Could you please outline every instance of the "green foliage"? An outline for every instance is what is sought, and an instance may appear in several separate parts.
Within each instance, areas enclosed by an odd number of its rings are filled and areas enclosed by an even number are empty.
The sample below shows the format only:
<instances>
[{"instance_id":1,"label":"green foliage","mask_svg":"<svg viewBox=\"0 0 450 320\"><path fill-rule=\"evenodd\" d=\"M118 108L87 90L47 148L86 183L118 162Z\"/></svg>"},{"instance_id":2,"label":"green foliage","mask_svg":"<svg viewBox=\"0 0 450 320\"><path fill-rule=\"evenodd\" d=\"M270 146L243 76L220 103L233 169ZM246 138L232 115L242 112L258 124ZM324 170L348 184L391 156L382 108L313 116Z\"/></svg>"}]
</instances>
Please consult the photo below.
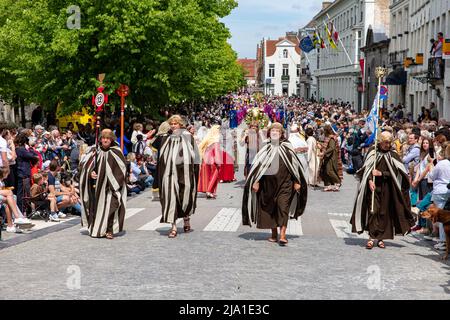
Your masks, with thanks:
<instances>
[{"instance_id":1,"label":"green foliage","mask_svg":"<svg viewBox=\"0 0 450 320\"><path fill-rule=\"evenodd\" d=\"M111 95L111 104L118 104L119 99L114 92L122 82L130 86L130 93L126 102L143 111L161 106L195 100L209 100L236 89L244 84L243 70L236 62L236 55L227 41L230 36L229 30L218 19L229 14L237 4L235 0L77 0L81 13L81 29L68 29L67 22L71 14L66 9L75 2L71 0L0 0L0 95L9 100L15 95L42 105L47 108L53 108L60 103L65 114L79 109L89 103L97 85L96 76L100 73L106 73L105 83L107 92Z\"/></svg>"}]
</instances>

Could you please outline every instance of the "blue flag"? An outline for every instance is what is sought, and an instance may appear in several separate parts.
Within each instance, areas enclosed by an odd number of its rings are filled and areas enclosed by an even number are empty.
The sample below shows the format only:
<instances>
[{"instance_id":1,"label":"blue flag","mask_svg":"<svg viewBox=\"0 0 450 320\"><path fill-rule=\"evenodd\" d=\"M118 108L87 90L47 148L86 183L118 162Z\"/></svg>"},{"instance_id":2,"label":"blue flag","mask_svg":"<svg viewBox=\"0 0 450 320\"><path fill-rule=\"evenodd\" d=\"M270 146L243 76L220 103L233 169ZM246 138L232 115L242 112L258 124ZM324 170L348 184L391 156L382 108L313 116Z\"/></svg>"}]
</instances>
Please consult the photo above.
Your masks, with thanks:
<instances>
[{"instance_id":1,"label":"blue flag","mask_svg":"<svg viewBox=\"0 0 450 320\"><path fill-rule=\"evenodd\" d=\"M308 53L314 49L314 45L312 39L309 37L311 36L307 36L301 40L299 45L303 52Z\"/></svg>"},{"instance_id":2,"label":"blue flag","mask_svg":"<svg viewBox=\"0 0 450 320\"><path fill-rule=\"evenodd\" d=\"M364 144L369 145L375 140L376 133L378 129L379 116L378 113L378 94L376 94L374 102L372 108L369 114L366 119L366 128L370 130L372 133L368 140L368 141Z\"/></svg>"}]
</instances>

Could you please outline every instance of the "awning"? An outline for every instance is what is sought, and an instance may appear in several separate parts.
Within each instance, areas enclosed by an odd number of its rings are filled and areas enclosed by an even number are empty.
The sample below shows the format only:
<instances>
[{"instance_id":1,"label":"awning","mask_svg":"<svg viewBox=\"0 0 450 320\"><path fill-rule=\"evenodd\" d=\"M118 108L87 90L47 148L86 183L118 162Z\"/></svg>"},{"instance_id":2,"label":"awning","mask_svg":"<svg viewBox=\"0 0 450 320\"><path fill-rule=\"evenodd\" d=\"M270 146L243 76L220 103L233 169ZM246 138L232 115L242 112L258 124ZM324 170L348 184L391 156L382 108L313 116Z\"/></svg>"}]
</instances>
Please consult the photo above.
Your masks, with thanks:
<instances>
[{"instance_id":1,"label":"awning","mask_svg":"<svg viewBox=\"0 0 450 320\"><path fill-rule=\"evenodd\" d=\"M389 74L386 78L386 84L389 85L406 85L407 81L407 72L402 68L397 68Z\"/></svg>"}]
</instances>

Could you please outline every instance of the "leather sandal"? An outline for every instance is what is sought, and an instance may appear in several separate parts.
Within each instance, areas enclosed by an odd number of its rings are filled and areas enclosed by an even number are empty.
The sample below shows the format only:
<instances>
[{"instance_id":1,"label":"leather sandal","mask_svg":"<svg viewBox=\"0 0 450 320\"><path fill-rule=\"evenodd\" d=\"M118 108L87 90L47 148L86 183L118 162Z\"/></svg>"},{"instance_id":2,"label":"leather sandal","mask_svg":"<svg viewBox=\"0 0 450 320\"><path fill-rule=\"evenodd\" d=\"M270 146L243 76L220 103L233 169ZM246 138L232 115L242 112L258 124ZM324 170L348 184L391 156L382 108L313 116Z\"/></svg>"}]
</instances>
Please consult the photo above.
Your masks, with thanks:
<instances>
[{"instance_id":1,"label":"leather sandal","mask_svg":"<svg viewBox=\"0 0 450 320\"><path fill-rule=\"evenodd\" d=\"M374 246L374 240L370 240L367 242L366 249L370 249L369 250L373 248Z\"/></svg>"},{"instance_id":2,"label":"leather sandal","mask_svg":"<svg viewBox=\"0 0 450 320\"><path fill-rule=\"evenodd\" d=\"M110 239L114 239L113 234L114 233L108 232L106 234L106 238L112 240Z\"/></svg>"},{"instance_id":3,"label":"leather sandal","mask_svg":"<svg viewBox=\"0 0 450 320\"><path fill-rule=\"evenodd\" d=\"M184 219L184 221L185 225L184 225L183 229L185 233L189 233L191 231L191 227L189 222L190 220L190 218L186 219Z\"/></svg>"},{"instance_id":4,"label":"leather sandal","mask_svg":"<svg viewBox=\"0 0 450 320\"><path fill-rule=\"evenodd\" d=\"M380 248L385 249L385 244L383 240L380 240L377 242L377 246Z\"/></svg>"},{"instance_id":5,"label":"leather sandal","mask_svg":"<svg viewBox=\"0 0 450 320\"><path fill-rule=\"evenodd\" d=\"M288 244L288 240L284 239L280 239L279 242L280 246L286 246Z\"/></svg>"},{"instance_id":6,"label":"leather sandal","mask_svg":"<svg viewBox=\"0 0 450 320\"><path fill-rule=\"evenodd\" d=\"M177 230L173 229L172 229L169 234L168 237L169 238L175 238L177 235Z\"/></svg>"}]
</instances>

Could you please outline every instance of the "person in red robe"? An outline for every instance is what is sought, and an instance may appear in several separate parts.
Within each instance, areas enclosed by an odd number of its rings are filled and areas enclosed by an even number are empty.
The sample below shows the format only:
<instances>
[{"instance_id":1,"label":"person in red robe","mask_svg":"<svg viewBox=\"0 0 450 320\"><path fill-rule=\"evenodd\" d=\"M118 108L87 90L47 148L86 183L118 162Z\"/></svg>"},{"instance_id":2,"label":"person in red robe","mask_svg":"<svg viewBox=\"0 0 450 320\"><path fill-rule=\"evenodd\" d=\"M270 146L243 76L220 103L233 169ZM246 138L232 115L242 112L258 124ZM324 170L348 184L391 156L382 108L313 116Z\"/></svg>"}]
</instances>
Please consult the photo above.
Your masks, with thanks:
<instances>
[{"instance_id":1,"label":"person in red robe","mask_svg":"<svg viewBox=\"0 0 450 320\"><path fill-rule=\"evenodd\" d=\"M220 126L214 125L210 130L199 146L199 151L202 158L202 163L200 169L198 187L198 192L206 193L208 199L215 199L217 195L217 188L219 180L219 174L223 161L223 150L220 145Z\"/></svg>"},{"instance_id":2,"label":"person in red robe","mask_svg":"<svg viewBox=\"0 0 450 320\"><path fill-rule=\"evenodd\" d=\"M221 134L222 134L222 163L220 167L219 174L219 178L220 182L229 182L236 181L235 176L235 160L231 154L233 153L233 138L230 130L224 129Z\"/></svg>"}]
</instances>

